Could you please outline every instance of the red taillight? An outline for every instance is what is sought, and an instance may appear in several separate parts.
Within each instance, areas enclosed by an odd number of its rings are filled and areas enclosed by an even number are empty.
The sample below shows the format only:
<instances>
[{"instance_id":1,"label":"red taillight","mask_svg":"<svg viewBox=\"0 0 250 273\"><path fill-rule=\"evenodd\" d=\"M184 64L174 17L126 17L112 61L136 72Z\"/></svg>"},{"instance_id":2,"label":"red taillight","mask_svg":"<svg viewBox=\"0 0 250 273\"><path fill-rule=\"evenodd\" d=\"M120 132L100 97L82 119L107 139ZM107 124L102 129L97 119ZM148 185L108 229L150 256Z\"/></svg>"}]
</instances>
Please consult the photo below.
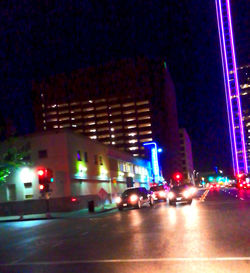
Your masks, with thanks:
<instances>
[{"instance_id":1,"label":"red taillight","mask_svg":"<svg viewBox=\"0 0 250 273\"><path fill-rule=\"evenodd\" d=\"M39 189L42 190L44 189L44 185L39 185Z\"/></svg>"},{"instance_id":2,"label":"red taillight","mask_svg":"<svg viewBox=\"0 0 250 273\"><path fill-rule=\"evenodd\" d=\"M76 202L78 200L75 198L71 198L72 203L73 202Z\"/></svg>"}]
</instances>

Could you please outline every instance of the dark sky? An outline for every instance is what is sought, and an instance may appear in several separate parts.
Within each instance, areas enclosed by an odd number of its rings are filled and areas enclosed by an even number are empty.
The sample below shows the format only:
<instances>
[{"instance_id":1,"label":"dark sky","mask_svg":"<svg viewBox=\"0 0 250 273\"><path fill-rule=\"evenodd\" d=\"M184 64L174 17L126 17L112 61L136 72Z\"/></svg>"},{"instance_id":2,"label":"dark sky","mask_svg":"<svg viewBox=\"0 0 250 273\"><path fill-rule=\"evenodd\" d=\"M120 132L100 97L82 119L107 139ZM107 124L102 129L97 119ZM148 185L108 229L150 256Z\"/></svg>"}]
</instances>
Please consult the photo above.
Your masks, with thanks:
<instances>
[{"instance_id":1,"label":"dark sky","mask_svg":"<svg viewBox=\"0 0 250 273\"><path fill-rule=\"evenodd\" d=\"M24 0L22 1L1 1L0 8L0 91L1 120L11 121L20 134L32 132L34 128L31 103L31 79L40 79L48 75L106 62L111 60L141 55L166 58L176 89L178 103L179 123L187 129L192 141L195 167L200 170L208 170L216 166L227 169L231 169L231 159L222 71L214 0L140 0L78 1ZM241 63L247 62L246 56L249 45L249 15L249 0L232 0L234 26L236 31L235 40Z\"/></svg>"}]
</instances>

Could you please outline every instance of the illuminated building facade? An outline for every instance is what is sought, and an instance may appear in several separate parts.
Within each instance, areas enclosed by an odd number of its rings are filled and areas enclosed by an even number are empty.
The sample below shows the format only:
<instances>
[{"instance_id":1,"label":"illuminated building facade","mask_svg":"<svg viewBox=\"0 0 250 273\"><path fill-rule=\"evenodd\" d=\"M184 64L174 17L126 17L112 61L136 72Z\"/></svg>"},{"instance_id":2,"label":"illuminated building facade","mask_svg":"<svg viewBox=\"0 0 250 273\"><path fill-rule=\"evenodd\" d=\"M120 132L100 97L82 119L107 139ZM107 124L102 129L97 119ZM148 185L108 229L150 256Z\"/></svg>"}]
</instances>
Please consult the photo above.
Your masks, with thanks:
<instances>
[{"instance_id":1,"label":"illuminated building facade","mask_svg":"<svg viewBox=\"0 0 250 273\"><path fill-rule=\"evenodd\" d=\"M194 170L193 163L192 148L191 141L187 132L185 128L181 128L179 131L180 137L180 152L182 165L183 175L185 182L190 182L194 183Z\"/></svg>"},{"instance_id":2,"label":"illuminated building facade","mask_svg":"<svg viewBox=\"0 0 250 273\"><path fill-rule=\"evenodd\" d=\"M66 129L55 131L53 130L29 135L17 138L15 147L21 147L24 145L30 149L30 160L32 163L32 167L21 167L9 176L6 183L0 187L0 202L3 203L11 201L16 201L37 200L37 205L41 206L38 178L36 171L39 168L50 168L53 173L54 182L49 185L52 190L50 204L63 209L63 203L68 204L72 196L78 199L82 207L87 207L87 200L96 200L98 203L98 194L101 189L105 190L109 196L113 197L122 192L128 187L133 186L143 186L148 188L152 177L150 161L135 157L127 153L110 146L104 145L96 141L91 140L87 137L73 132L70 130ZM4 155L8 146L3 142L0 146L0 154Z\"/></svg>"},{"instance_id":3,"label":"illuminated building facade","mask_svg":"<svg viewBox=\"0 0 250 273\"><path fill-rule=\"evenodd\" d=\"M244 66L238 67L238 74L240 87L240 91L242 108L243 122L245 135L246 149L247 158L248 172L249 174L250 164L250 65L246 65Z\"/></svg>"},{"instance_id":4,"label":"illuminated building facade","mask_svg":"<svg viewBox=\"0 0 250 273\"><path fill-rule=\"evenodd\" d=\"M241 173L246 173L248 172L244 131L242 117L241 102L236 63L232 25L230 6L229 0L215 0L216 4L217 19L220 44L222 61L224 76L224 81L226 98L228 117L229 127L231 142L232 159L234 172L235 175Z\"/></svg>"},{"instance_id":5,"label":"illuminated building facade","mask_svg":"<svg viewBox=\"0 0 250 273\"><path fill-rule=\"evenodd\" d=\"M180 169L179 152L179 140L175 90L166 63L161 60L150 60L146 58L137 58L136 60L128 59L109 63L101 66L88 68L75 71L67 75L61 74L42 81L33 83L34 103L34 112L37 130L45 130L65 128L71 128L75 131L106 144L130 153L134 156L144 157L146 153L143 143L155 140L164 151L161 156L163 172L165 177Z\"/></svg>"}]
</instances>

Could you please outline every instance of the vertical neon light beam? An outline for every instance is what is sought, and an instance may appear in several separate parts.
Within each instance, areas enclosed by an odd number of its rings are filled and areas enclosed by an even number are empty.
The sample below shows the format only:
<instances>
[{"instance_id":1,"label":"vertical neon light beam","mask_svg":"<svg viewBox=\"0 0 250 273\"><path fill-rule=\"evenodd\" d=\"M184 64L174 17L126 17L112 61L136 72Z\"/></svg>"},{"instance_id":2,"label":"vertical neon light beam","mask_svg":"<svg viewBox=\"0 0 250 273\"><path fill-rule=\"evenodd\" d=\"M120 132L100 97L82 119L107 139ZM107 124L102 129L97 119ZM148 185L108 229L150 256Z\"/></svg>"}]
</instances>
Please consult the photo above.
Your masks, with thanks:
<instances>
[{"instance_id":1,"label":"vertical neon light beam","mask_svg":"<svg viewBox=\"0 0 250 273\"><path fill-rule=\"evenodd\" d=\"M248 169L247 167L246 152L243 127L241 106L238 79L237 74L237 70L232 27L231 18L231 14L229 0L215 0L216 4L217 19L222 61L223 67L226 98L228 115L229 126L231 145L233 162L234 172L235 174L242 173L247 173Z\"/></svg>"}]
</instances>

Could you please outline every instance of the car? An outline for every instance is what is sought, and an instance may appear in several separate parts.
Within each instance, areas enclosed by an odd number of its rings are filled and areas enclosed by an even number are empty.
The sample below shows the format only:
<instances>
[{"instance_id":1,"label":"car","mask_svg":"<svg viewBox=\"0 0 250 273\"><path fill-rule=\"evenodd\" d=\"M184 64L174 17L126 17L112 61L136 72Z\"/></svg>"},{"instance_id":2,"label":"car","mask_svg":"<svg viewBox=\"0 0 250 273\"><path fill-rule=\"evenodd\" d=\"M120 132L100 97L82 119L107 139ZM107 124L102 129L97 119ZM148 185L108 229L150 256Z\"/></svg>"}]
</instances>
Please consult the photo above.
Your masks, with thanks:
<instances>
[{"instance_id":1,"label":"car","mask_svg":"<svg viewBox=\"0 0 250 273\"><path fill-rule=\"evenodd\" d=\"M197 191L197 189L195 185L191 183L186 183L183 185L186 185L189 189L193 196L194 194L195 196L195 194Z\"/></svg>"},{"instance_id":2,"label":"car","mask_svg":"<svg viewBox=\"0 0 250 273\"><path fill-rule=\"evenodd\" d=\"M220 185L217 183L213 183L209 185L209 190L219 190L220 189Z\"/></svg>"},{"instance_id":3,"label":"car","mask_svg":"<svg viewBox=\"0 0 250 273\"><path fill-rule=\"evenodd\" d=\"M190 188L186 185L181 185L179 186L174 186L171 190L168 195L169 203L169 205L176 205L177 202L184 202L190 204L192 203L193 198L193 194Z\"/></svg>"},{"instance_id":4,"label":"car","mask_svg":"<svg viewBox=\"0 0 250 273\"><path fill-rule=\"evenodd\" d=\"M239 189L250 189L250 183L246 181L242 181L236 184L238 185L236 187Z\"/></svg>"},{"instance_id":5,"label":"car","mask_svg":"<svg viewBox=\"0 0 250 273\"><path fill-rule=\"evenodd\" d=\"M161 200L163 200L165 203L167 200L167 192L163 185L159 185L161 186L152 186L150 189L150 191L154 194L152 194L154 201Z\"/></svg>"},{"instance_id":6,"label":"car","mask_svg":"<svg viewBox=\"0 0 250 273\"><path fill-rule=\"evenodd\" d=\"M154 202L154 200L151 192L149 191L144 187L132 187L134 188L129 188L124 191L121 196L120 196L116 198L116 202L117 206L120 211L128 207L132 207L140 209L144 204L149 204L147 205L153 206Z\"/></svg>"}]
</instances>

